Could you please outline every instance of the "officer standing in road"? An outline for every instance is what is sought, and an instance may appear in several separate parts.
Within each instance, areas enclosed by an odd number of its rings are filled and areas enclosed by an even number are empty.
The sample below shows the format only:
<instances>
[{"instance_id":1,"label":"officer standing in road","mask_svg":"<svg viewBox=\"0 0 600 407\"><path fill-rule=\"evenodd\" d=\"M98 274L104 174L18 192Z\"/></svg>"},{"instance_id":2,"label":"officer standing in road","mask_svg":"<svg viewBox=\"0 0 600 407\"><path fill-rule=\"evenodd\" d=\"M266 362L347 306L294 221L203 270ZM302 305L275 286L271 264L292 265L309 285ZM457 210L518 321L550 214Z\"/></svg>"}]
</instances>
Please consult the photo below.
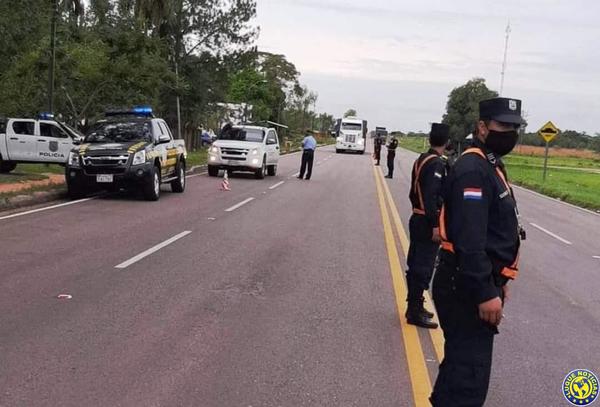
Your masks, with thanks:
<instances>
[{"instance_id":1,"label":"officer standing in road","mask_svg":"<svg viewBox=\"0 0 600 407\"><path fill-rule=\"evenodd\" d=\"M406 315L407 323L430 329L435 329L439 326L430 319L435 315L425 309L423 294L429 287L433 273L434 264L438 253L440 241L439 226L439 212L442 202L442 188L446 173L446 163L443 154L449 138L449 126L439 123L433 123L429 137L430 149L418 157L413 166L411 187L409 195L413 211L409 224L410 238L410 245L407 261L408 267L406 273L408 289L408 304Z\"/></svg>"},{"instance_id":2,"label":"officer standing in road","mask_svg":"<svg viewBox=\"0 0 600 407\"><path fill-rule=\"evenodd\" d=\"M306 180L310 180L312 173L314 158L314 153L317 146L316 140L313 136L311 131L307 129L306 135L302 143L303 151L301 165L300 173L297 179L303 179L306 171Z\"/></svg>"},{"instance_id":3,"label":"officer standing in road","mask_svg":"<svg viewBox=\"0 0 600 407\"><path fill-rule=\"evenodd\" d=\"M440 217L440 232L442 247L433 283L433 297L445 338L445 355L430 399L434 407L482 406L487 396L492 362L493 341L503 316L504 302L507 298L507 281L517 278L519 251L521 237L516 204L501 159L515 147L518 137L517 130L523 122L521 115L521 101L507 98L496 98L480 102L476 135L470 148L466 150L453 167L444 186L444 202Z\"/></svg>"},{"instance_id":4,"label":"officer standing in road","mask_svg":"<svg viewBox=\"0 0 600 407\"><path fill-rule=\"evenodd\" d=\"M376 134L374 141L374 158L376 161L375 165L378 166L380 165L381 153L382 146L384 143L383 136L382 138L381 134Z\"/></svg>"},{"instance_id":5,"label":"officer standing in road","mask_svg":"<svg viewBox=\"0 0 600 407\"><path fill-rule=\"evenodd\" d=\"M393 134L390 142L387 146L388 151L387 158L388 173L385 177L391 179L393 178L394 167L395 161L396 150L398 146L398 141L397 139Z\"/></svg>"}]
</instances>

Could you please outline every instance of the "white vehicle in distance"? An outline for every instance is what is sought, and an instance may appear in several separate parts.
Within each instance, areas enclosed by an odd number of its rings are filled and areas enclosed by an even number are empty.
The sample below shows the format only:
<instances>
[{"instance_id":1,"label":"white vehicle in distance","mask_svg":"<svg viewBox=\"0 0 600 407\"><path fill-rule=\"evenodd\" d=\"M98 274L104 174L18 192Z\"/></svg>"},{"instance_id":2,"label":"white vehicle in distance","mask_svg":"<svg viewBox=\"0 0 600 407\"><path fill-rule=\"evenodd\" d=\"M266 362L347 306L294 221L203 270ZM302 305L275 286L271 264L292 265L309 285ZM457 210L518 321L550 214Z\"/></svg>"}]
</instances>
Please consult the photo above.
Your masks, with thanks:
<instances>
[{"instance_id":1,"label":"white vehicle in distance","mask_svg":"<svg viewBox=\"0 0 600 407\"><path fill-rule=\"evenodd\" d=\"M366 147L367 121L353 117L349 117L339 120L339 128L337 129L336 148L336 153L348 151L358 152L360 154L364 154Z\"/></svg>"},{"instance_id":2,"label":"white vehicle in distance","mask_svg":"<svg viewBox=\"0 0 600 407\"><path fill-rule=\"evenodd\" d=\"M226 170L230 175L234 172L252 172L257 179L263 179L266 175L275 176L280 155L280 146L276 129L251 125L226 125L221 132L209 150L208 169L209 176L214 177L219 176L219 170Z\"/></svg>"}]
</instances>

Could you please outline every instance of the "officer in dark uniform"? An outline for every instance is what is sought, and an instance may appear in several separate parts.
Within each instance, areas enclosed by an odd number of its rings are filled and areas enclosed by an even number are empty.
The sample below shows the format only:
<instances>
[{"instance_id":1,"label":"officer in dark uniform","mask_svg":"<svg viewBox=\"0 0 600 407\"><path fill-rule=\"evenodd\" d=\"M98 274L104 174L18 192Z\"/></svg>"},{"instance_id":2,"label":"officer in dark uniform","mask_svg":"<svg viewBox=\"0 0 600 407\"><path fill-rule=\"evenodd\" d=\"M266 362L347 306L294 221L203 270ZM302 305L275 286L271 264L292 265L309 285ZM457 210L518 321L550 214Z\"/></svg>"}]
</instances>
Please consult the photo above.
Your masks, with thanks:
<instances>
[{"instance_id":1,"label":"officer in dark uniform","mask_svg":"<svg viewBox=\"0 0 600 407\"><path fill-rule=\"evenodd\" d=\"M392 138L390 142L387 146L388 151L387 158L388 173L385 177L391 179L393 178L395 156L396 154L396 150L398 146L398 141L396 137L392 135Z\"/></svg>"},{"instance_id":2,"label":"officer in dark uniform","mask_svg":"<svg viewBox=\"0 0 600 407\"><path fill-rule=\"evenodd\" d=\"M381 134L376 134L374 141L374 159L376 160L376 164L374 165L378 166L380 165L381 153L382 146L384 143L383 136L382 138Z\"/></svg>"},{"instance_id":3,"label":"officer in dark uniform","mask_svg":"<svg viewBox=\"0 0 600 407\"><path fill-rule=\"evenodd\" d=\"M413 165L411 187L409 196L413 210L409 223L410 239L410 246L407 258L408 267L406 273L408 289L408 305L406 313L407 323L430 329L434 329L439 326L431 320L433 314L425 309L423 305L424 301L423 294L429 287L440 243L439 224L439 212L442 202L442 187L446 174L446 161L443 154L449 139L449 126L439 123L433 123L429 137L430 149L426 152L420 155Z\"/></svg>"},{"instance_id":4,"label":"officer in dark uniform","mask_svg":"<svg viewBox=\"0 0 600 407\"><path fill-rule=\"evenodd\" d=\"M440 231L442 247L433 283L433 297L445 339L445 357L440 366L438 376L430 400L435 407L482 406L487 396L492 360L493 340L503 316L503 307L507 292L507 282L516 278L518 271L518 256L521 238L516 203L500 158L513 150L518 138L517 130L523 122L521 115L521 101L507 98L496 98L480 102L476 135L470 148L465 151L452 168L444 187L444 203L440 217Z\"/></svg>"}]
</instances>

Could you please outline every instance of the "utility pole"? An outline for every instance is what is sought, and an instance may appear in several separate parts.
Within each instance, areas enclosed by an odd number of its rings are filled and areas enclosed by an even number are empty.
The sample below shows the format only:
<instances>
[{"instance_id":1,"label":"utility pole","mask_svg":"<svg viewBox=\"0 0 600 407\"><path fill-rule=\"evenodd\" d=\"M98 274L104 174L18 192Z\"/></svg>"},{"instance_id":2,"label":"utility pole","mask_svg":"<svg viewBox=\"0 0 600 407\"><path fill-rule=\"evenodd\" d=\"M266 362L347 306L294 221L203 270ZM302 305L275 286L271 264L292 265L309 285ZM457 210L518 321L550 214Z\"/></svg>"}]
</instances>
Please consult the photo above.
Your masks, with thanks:
<instances>
[{"instance_id":1,"label":"utility pole","mask_svg":"<svg viewBox=\"0 0 600 407\"><path fill-rule=\"evenodd\" d=\"M504 53L503 61L502 66L501 77L500 92L500 96L502 96L503 92L505 77L507 62L507 57L508 47L511 30L510 25L510 20L507 25L506 30Z\"/></svg>"},{"instance_id":2,"label":"utility pole","mask_svg":"<svg viewBox=\"0 0 600 407\"><path fill-rule=\"evenodd\" d=\"M55 70L56 48L56 34L58 15L58 0L52 0L51 36L50 51L49 71L48 86L48 112L53 114L54 106L54 92Z\"/></svg>"},{"instance_id":3,"label":"utility pole","mask_svg":"<svg viewBox=\"0 0 600 407\"><path fill-rule=\"evenodd\" d=\"M182 140L181 117L180 101L179 90L179 77L178 68L177 55L175 55L175 70L176 78L178 86L178 92L176 98L177 118L178 134L178 138Z\"/></svg>"}]
</instances>

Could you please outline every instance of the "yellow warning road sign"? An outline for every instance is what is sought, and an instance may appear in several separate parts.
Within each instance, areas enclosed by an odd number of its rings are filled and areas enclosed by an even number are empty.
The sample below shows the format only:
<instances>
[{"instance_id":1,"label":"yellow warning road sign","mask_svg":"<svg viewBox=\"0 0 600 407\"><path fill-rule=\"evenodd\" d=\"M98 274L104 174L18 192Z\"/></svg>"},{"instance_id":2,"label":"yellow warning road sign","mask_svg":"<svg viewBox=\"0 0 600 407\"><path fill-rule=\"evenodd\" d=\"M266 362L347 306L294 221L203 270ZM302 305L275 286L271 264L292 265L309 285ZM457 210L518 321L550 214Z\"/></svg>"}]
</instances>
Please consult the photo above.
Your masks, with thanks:
<instances>
[{"instance_id":1,"label":"yellow warning road sign","mask_svg":"<svg viewBox=\"0 0 600 407\"><path fill-rule=\"evenodd\" d=\"M545 124L545 125L541 127L538 133L545 141L549 143L550 142L559 134L559 129L550 121Z\"/></svg>"}]
</instances>

